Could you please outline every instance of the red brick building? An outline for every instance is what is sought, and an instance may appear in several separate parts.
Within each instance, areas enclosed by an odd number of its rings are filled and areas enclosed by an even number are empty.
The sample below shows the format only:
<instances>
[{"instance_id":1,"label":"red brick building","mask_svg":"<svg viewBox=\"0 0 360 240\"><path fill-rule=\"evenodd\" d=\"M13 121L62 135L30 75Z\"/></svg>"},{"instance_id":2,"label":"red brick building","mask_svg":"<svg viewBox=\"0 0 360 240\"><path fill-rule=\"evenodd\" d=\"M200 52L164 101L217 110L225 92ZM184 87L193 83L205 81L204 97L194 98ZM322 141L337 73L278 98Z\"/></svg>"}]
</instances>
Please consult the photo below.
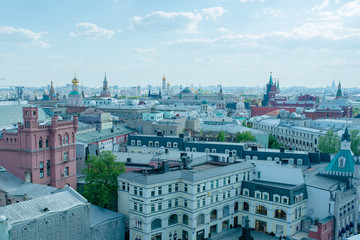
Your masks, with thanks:
<instances>
[{"instance_id":1,"label":"red brick building","mask_svg":"<svg viewBox=\"0 0 360 240\"><path fill-rule=\"evenodd\" d=\"M75 135L78 125L78 119L75 115L71 121L60 121L57 116L52 117L51 123L42 123L38 122L38 107L23 107L23 123L19 122L17 129L3 129L0 139L0 164L17 177L26 181L51 186L62 189L65 185L69 185L76 190L76 154Z\"/></svg>"}]
</instances>

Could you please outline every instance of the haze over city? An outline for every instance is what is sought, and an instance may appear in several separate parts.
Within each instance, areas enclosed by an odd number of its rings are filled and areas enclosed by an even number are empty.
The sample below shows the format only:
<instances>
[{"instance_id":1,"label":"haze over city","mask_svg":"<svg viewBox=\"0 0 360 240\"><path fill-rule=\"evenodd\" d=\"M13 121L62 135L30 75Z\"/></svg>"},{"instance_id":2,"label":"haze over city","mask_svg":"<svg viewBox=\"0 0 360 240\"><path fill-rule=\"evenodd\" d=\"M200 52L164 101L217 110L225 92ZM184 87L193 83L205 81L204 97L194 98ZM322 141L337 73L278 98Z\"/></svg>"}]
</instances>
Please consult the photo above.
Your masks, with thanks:
<instances>
[{"instance_id":1,"label":"haze over city","mask_svg":"<svg viewBox=\"0 0 360 240\"><path fill-rule=\"evenodd\" d=\"M263 0L159 1L124 1L120 0L94 1L66 1L52 2L43 1L0 1L0 78L7 78L1 83L9 85L39 86L52 80L56 86L71 82L75 71L81 84L85 86L98 86L106 71L110 85L127 86L142 84L160 85L160 80L164 73L171 85L190 84L198 85L249 86L264 86L271 71L284 87L296 85L315 87L330 85L333 80L341 82L343 87L356 87L359 79L360 1L269 1Z\"/></svg>"}]
</instances>

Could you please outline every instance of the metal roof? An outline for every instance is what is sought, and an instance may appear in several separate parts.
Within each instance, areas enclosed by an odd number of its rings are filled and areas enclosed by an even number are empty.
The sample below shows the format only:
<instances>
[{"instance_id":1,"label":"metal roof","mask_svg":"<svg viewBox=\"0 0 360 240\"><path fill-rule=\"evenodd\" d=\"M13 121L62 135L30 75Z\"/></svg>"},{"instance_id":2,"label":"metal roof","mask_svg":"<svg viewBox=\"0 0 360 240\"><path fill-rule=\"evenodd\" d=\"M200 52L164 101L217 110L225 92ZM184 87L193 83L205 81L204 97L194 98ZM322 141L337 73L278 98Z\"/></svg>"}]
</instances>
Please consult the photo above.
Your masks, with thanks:
<instances>
[{"instance_id":1,"label":"metal roof","mask_svg":"<svg viewBox=\"0 0 360 240\"><path fill-rule=\"evenodd\" d=\"M108 210L97 206L92 204L90 204L90 210L89 217L90 227L93 227L97 225L105 222L111 220L118 218L126 218L126 216L120 213Z\"/></svg>"},{"instance_id":2,"label":"metal roof","mask_svg":"<svg viewBox=\"0 0 360 240\"><path fill-rule=\"evenodd\" d=\"M134 172L130 172L119 175L119 179L124 179L130 181L128 182L143 184L153 184L162 183L167 181L180 180L178 179L186 180L192 182L203 180L210 178L220 177L234 172L243 170L249 168L255 167L250 163L246 162L240 163L235 163L225 166L221 166L214 168L201 170L195 171L197 170L186 170L186 169L171 171L164 173L146 174Z\"/></svg>"},{"instance_id":3,"label":"metal roof","mask_svg":"<svg viewBox=\"0 0 360 240\"><path fill-rule=\"evenodd\" d=\"M80 133L76 135L76 141L78 142L87 143L87 144L96 142L116 137L117 136L128 134L134 132L134 130L123 126L121 125L115 125L112 133L112 129L105 129L97 131Z\"/></svg>"},{"instance_id":4,"label":"metal roof","mask_svg":"<svg viewBox=\"0 0 360 240\"><path fill-rule=\"evenodd\" d=\"M86 204L88 204L86 199L70 187L67 187L55 193L30 200L13 204L0 208L0 215L4 215L8 220L9 224L14 224L32 219L37 218L56 212L64 211L68 209Z\"/></svg>"},{"instance_id":5,"label":"metal roof","mask_svg":"<svg viewBox=\"0 0 360 240\"><path fill-rule=\"evenodd\" d=\"M20 179L6 171L6 169L0 166L0 190L2 190L7 193L15 190L19 187L24 183L24 181Z\"/></svg>"}]
</instances>

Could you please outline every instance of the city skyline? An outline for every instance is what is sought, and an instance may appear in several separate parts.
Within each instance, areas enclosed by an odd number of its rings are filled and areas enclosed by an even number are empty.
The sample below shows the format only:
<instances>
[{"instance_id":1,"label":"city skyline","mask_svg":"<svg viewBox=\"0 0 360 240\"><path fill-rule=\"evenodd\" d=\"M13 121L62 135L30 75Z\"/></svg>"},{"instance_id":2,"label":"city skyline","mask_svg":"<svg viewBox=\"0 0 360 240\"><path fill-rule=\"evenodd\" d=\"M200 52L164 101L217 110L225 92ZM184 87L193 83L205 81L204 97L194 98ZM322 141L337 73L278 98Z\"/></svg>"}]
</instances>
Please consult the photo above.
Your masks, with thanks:
<instances>
[{"instance_id":1,"label":"city skyline","mask_svg":"<svg viewBox=\"0 0 360 240\"><path fill-rule=\"evenodd\" d=\"M357 23L360 19L360 1L288 1L242 0L183 1L179 3L165 1L153 2L110 0L108 1L75 1L49 2L45 1L29 2L24 1L10 2L1 1L0 28L0 78L6 78L0 85L43 86L45 82L54 81L54 85L64 85L71 82L74 71L83 86L100 87L106 71L110 86L160 85L163 73L172 85L214 85L221 84L225 86L264 86L268 80L270 71L280 82L280 86L287 87L298 85L309 87L324 87L331 84L333 80L346 88L356 87L357 80L360 72L359 65L360 50L357 44L360 37L360 29Z\"/></svg>"}]
</instances>

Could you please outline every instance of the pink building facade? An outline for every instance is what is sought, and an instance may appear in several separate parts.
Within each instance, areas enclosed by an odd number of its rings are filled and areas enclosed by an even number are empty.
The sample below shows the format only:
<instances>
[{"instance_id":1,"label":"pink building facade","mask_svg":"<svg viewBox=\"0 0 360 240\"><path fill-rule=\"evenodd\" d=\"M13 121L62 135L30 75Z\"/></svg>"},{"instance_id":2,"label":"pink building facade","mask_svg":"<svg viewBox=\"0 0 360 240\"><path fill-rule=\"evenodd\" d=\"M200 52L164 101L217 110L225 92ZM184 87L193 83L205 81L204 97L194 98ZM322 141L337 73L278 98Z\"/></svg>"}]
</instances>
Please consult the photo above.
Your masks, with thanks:
<instances>
[{"instance_id":1,"label":"pink building facade","mask_svg":"<svg viewBox=\"0 0 360 240\"><path fill-rule=\"evenodd\" d=\"M67 184L76 190L76 151L75 136L78 125L78 119L75 115L71 121L59 121L57 116L54 116L50 124L39 124L38 119L38 107L23 107L23 117L24 123L18 123L17 131L3 129L2 136L2 140L0 137L0 165L19 178L29 182L46 185L58 188L62 188Z\"/></svg>"}]
</instances>

